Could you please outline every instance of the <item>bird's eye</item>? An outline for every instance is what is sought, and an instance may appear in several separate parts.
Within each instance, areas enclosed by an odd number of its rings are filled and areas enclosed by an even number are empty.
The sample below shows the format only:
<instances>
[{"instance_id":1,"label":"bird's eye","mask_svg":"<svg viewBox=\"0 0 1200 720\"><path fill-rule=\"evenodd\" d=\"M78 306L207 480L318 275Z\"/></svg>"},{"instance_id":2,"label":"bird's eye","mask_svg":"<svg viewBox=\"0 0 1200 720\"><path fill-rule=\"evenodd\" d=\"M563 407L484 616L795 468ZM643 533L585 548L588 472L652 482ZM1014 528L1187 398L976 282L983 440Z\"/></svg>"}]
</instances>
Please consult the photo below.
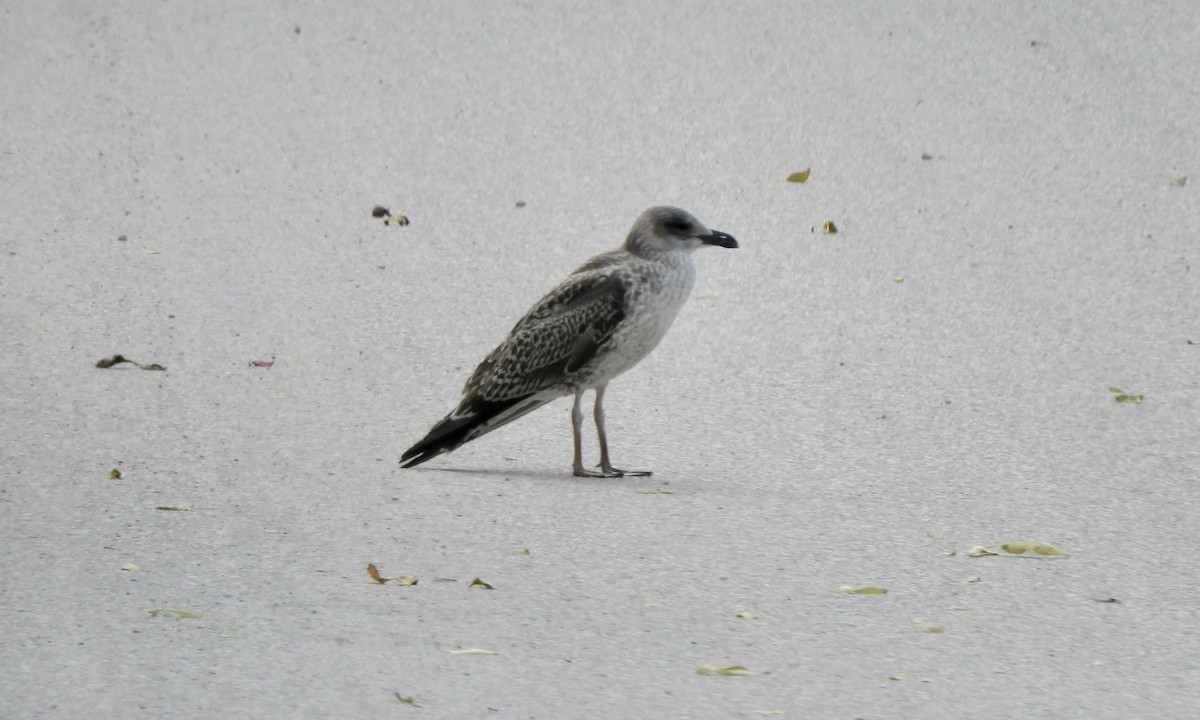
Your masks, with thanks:
<instances>
[{"instance_id":1,"label":"bird's eye","mask_svg":"<svg viewBox=\"0 0 1200 720\"><path fill-rule=\"evenodd\" d=\"M685 220L679 219L669 219L664 222L664 227L673 234L680 235L687 234L690 230L690 225Z\"/></svg>"}]
</instances>

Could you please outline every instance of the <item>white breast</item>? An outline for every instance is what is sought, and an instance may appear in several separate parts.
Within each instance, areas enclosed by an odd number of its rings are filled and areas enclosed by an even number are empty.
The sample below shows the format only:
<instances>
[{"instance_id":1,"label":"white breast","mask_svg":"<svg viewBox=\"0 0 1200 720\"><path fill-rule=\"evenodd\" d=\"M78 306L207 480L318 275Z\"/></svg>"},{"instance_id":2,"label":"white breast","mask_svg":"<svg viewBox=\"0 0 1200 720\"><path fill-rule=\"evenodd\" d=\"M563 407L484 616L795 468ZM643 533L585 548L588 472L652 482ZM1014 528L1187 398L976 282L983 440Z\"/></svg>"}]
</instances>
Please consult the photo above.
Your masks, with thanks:
<instances>
[{"instance_id":1,"label":"white breast","mask_svg":"<svg viewBox=\"0 0 1200 720\"><path fill-rule=\"evenodd\" d=\"M654 349L668 331L679 311L689 296L695 281L695 270L690 253L679 251L661 255L653 260L641 259L631 268L633 281L625 319L595 359L586 386L592 387L606 383L634 366Z\"/></svg>"}]
</instances>

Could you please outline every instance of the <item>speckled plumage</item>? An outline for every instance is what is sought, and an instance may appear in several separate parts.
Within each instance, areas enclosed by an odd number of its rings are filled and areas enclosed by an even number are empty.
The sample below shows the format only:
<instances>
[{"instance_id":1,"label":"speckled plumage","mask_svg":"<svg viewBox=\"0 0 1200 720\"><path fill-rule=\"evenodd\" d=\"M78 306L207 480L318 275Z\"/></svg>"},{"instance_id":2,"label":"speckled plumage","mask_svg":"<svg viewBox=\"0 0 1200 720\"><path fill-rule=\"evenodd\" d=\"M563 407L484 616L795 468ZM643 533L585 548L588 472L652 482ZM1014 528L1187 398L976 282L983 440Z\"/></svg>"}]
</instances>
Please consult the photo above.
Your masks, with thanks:
<instances>
[{"instance_id":1,"label":"speckled plumage","mask_svg":"<svg viewBox=\"0 0 1200 720\"><path fill-rule=\"evenodd\" d=\"M506 339L481 362L467 382L459 406L431 429L427 436L402 455L403 467L412 467L500 427L557 398L575 393L576 400L572 415L575 432L575 475L598 474L582 470L579 431L582 415L579 404L583 391L597 389L595 415L601 450L601 476L626 474L610 464L603 422L602 398L607 383L642 360L660 342L690 293L696 275L690 252L705 244L738 247L732 236L705 228L692 216L679 208L655 207L640 214L622 247L591 258L534 305L515 325Z\"/></svg>"}]
</instances>

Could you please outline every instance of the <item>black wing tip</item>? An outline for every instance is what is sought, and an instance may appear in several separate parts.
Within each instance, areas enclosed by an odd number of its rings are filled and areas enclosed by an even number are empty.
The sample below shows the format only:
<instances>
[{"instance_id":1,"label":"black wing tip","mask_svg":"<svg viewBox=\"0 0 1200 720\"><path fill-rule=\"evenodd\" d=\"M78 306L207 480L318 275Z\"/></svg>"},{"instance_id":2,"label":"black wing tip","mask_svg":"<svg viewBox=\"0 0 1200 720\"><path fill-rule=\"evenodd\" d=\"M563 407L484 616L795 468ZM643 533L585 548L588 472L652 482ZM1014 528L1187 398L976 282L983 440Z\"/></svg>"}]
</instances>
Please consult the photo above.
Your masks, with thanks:
<instances>
[{"instance_id":1,"label":"black wing tip","mask_svg":"<svg viewBox=\"0 0 1200 720\"><path fill-rule=\"evenodd\" d=\"M411 468L421 464L431 459L439 453L429 452L421 452L410 454L411 451L402 455L400 461L401 468Z\"/></svg>"},{"instance_id":2,"label":"black wing tip","mask_svg":"<svg viewBox=\"0 0 1200 720\"><path fill-rule=\"evenodd\" d=\"M421 464L453 449L448 442L427 442L423 441L416 444L403 453L400 459L401 468L410 468Z\"/></svg>"}]
</instances>

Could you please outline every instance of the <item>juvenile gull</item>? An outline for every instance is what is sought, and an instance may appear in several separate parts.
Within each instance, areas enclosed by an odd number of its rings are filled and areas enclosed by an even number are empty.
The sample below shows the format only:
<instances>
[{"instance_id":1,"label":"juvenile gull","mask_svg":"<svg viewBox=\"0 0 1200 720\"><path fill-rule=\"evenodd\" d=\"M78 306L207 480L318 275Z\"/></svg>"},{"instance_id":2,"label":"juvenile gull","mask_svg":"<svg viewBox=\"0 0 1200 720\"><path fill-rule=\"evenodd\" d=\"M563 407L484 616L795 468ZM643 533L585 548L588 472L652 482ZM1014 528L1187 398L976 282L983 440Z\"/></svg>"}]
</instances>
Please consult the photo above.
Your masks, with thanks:
<instances>
[{"instance_id":1,"label":"juvenile gull","mask_svg":"<svg viewBox=\"0 0 1200 720\"><path fill-rule=\"evenodd\" d=\"M661 341L693 287L696 272L690 253L705 244L737 249L737 240L725 233L708 229L689 213L674 207L653 207L640 214L622 246L588 260L539 301L516 324L506 339L479 364L465 385L459 406L402 455L402 467L413 467L498 428L558 398L574 394L572 420L574 439L573 473L577 476L616 477L627 475L650 475L650 471L626 471L612 467L604 422L603 398L608 383L643 359ZM582 460L582 396L587 389L595 389L594 417L600 446L600 472L585 470Z\"/></svg>"}]
</instances>

